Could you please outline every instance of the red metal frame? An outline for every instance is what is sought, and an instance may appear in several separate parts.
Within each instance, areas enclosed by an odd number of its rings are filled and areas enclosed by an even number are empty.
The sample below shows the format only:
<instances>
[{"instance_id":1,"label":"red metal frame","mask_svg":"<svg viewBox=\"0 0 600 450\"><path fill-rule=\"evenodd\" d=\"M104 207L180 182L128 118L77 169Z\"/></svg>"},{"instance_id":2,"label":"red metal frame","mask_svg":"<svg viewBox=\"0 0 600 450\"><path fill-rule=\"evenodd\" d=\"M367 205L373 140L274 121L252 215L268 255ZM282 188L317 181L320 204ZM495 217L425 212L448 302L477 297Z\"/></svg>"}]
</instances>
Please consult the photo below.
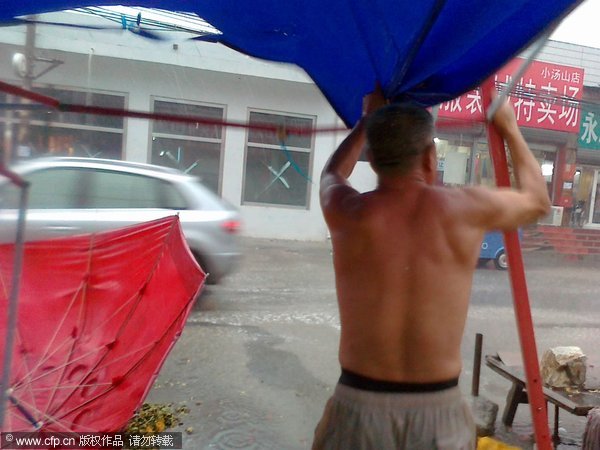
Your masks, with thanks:
<instances>
[{"instance_id":1,"label":"red metal frame","mask_svg":"<svg viewBox=\"0 0 600 450\"><path fill-rule=\"evenodd\" d=\"M517 230L504 232L505 245L509 266L509 272L513 296L513 301L525 372L528 397L533 421L536 442L538 450L551 450L552 446L545 399L543 393L532 317L518 232ZM499 187L510 187L510 181L507 160L503 139L491 123L487 126L490 154L494 167L496 183ZM486 111L491 103L491 93L495 86L494 79L490 78L481 86L482 102Z\"/></svg>"}]
</instances>

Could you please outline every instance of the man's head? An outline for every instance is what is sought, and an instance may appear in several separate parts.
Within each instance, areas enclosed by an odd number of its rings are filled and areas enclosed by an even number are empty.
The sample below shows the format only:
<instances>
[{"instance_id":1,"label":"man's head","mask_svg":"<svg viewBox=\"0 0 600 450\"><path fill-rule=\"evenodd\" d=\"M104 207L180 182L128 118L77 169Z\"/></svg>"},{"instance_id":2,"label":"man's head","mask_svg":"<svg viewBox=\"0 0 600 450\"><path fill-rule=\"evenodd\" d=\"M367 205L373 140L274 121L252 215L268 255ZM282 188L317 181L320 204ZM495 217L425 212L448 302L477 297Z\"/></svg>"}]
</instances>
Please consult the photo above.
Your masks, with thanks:
<instances>
[{"instance_id":1,"label":"man's head","mask_svg":"<svg viewBox=\"0 0 600 450\"><path fill-rule=\"evenodd\" d=\"M370 160L375 171L380 175L403 175L411 171L424 157L431 158L430 152L434 152L435 148L433 142L434 130L433 119L430 113L423 108L412 105L391 104L376 111L367 119L366 126L367 143Z\"/></svg>"}]
</instances>

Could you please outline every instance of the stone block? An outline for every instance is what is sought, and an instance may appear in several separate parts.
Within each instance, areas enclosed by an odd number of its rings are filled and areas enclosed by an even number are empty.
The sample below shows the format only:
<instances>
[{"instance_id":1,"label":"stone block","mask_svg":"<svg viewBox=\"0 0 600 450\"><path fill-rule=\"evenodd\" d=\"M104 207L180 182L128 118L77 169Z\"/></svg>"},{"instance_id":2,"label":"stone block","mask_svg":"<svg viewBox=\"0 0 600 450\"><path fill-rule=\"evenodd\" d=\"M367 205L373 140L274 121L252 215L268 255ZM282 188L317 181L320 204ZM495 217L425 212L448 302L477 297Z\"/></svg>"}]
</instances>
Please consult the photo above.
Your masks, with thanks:
<instances>
[{"instance_id":1,"label":"stone block","mask_svg":"<svg viewBox=\"0 0 600 450\"><path fill-rule=\"evenodd\" d=\"M498 405L484 397L478 396L471 396L470 399L471 407L476 426L478 437L492 436L495 431L495 424L499 408Z\"/></svg>"},{"instance_id":2,"label":"stone block","mask_svg":"<svg viewBox=\"0 0 600 450\"><path fill-rule=\"evenodd\" d=\"M556 347L546 350L542 356L541 367L541 373L544 385L555 388L580 387L584 385L586 377L586 363L587 359L579 347L571 346Z\"/></svg>"}]
</instances>

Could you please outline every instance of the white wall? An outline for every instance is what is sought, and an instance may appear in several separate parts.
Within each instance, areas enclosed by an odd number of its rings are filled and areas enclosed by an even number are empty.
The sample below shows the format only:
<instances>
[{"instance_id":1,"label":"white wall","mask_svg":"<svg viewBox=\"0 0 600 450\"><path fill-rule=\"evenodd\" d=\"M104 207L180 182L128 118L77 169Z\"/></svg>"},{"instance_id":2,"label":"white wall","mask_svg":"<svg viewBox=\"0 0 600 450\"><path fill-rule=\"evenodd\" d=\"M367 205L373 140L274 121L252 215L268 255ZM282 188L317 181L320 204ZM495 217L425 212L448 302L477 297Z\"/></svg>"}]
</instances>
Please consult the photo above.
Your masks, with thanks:
<instances>
[{"instance_id":1,"label":"white wall","mask_svg":"<svg viewBox=\"0 0 600 450\"><path fill-rule=\"evenodd\" d=\"M596 87L600 84L600 49L596 48L581 46L569 43L549 40L536 59L553 63L579 67L584 67L584 85Z\"/></svg>"}]
</instances>

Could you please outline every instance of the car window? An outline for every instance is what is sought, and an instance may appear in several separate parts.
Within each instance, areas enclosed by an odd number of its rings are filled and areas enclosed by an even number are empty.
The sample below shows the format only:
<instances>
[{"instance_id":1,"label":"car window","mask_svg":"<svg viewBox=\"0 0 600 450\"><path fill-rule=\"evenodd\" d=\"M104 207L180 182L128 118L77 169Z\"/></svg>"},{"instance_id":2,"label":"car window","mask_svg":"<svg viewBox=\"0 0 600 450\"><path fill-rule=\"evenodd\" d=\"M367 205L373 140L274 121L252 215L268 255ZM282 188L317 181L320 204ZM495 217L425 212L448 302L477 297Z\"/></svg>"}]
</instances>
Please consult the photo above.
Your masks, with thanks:
<instances>
[{"instance_id":1,"label":"car window","mask_svg":"<svg viewBox=\"0 0 600 450\"><path fill-rule=\"evenodd\" d=\"M185 203L181 195L172 184L163 180L140 175L116 172L105 170L96 170L92 175L90 192L86 198L85 206L89 208L156 208L185 209Z\"/></svg>"},{"instance_id":2,"label":"car window","mask_svg":"<svg viewBox=\"0 0 600 450\"><path fill-rule=\"evenodd\" d=\"M60 209L75 208L79 207L81 203L81 199L85 194L82 173L75 169L69 168L57 168L53 169L42 170L23 177L30 182L29 201L29 208L34 209Z\"/></svg>"},{"instance_id":3,"label":"car window","mask_svg":"<svg viewBox=\"0 0 600 450\"><path fill-rule=\"evenodd\" d=\"M161 207L171 209L175 209L182 210L187 209L187 204L180 192L170 183L165 181L161 180L162 188L159 195Z\"/></svg>"},{"instance_id":4,"label":"car window","mask_svg":"<svg viewBox=\"0 0 600 450\"><path fill-rule=\"evenodd\" d=\"M22 177L30 183L28 202L29 209L57 209L76 208L81 204L81 200L85 193L84 179L79 171L69 168L54 168L36 171ZM0 188L1 208L17 208L19 204L20 190L14 185L9 183L4 185Z\"/></svg>"},{"instance_id":5,"label":"car window","mask_svg":"<svg viewBox=\"0 0 600 450\"><path fill-rule=\"evenodd\" d=\"M0 184L0 208L5 209L14 209L18 208L19 204L20 189L18 188L12 183L7 180Z\"/></svg>"}]
</instances>

